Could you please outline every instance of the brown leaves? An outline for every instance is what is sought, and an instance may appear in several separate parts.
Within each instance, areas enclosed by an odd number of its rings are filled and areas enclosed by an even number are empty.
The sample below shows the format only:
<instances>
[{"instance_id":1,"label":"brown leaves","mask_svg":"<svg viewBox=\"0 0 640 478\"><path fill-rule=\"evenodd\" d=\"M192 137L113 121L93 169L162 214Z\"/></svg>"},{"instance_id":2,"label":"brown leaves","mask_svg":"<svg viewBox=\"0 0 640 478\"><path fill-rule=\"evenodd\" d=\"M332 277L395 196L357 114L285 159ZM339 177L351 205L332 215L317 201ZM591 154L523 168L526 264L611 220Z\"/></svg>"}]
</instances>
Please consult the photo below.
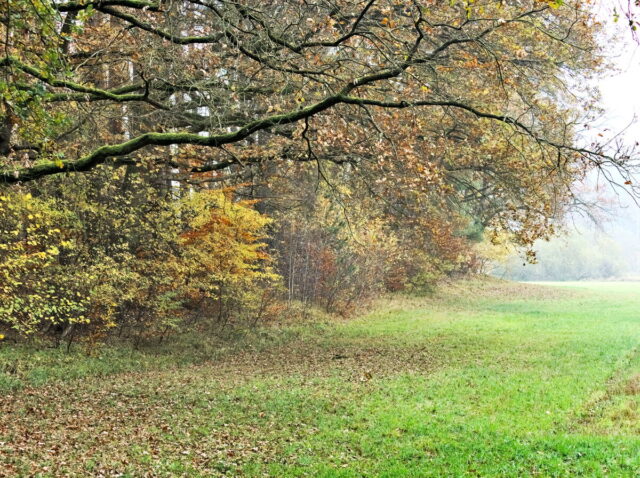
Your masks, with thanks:
<instances>
[{"instance_id":1,"label":"brown leaves","mask_svg":"<svg viewBox=\"0 0 640 478\"><path fill-rule=\"evenodd\" d=\"M3 418L0 426L0 476L7 477L23 474L52 473L57 475L114 476L125 472L138 476L152 476L171 471L171 466L183 466L192 473L218 475L224 463L228 474L237 475L246 462L283 460L283 449L288 444L276 431L285 425L277 422L279 416L242 396L242 389L254 394L265 393L251 390L255 381L272 377L286 378L304 375L307 380L340 375L348 386L366 387L377 379L410 368L424 372L437 365L427 350L399 350L389 344L344 343L333 349L327 349L319 340L292 343L262 352L244 352L227 356L222 362L148 373L127 373L105 379L96 378L24 391L0 397L0 408ZM331 360L337 351L346 357L339 361ZM287 439L297 439L294 431Z\"/></svg>"}]
</instances>

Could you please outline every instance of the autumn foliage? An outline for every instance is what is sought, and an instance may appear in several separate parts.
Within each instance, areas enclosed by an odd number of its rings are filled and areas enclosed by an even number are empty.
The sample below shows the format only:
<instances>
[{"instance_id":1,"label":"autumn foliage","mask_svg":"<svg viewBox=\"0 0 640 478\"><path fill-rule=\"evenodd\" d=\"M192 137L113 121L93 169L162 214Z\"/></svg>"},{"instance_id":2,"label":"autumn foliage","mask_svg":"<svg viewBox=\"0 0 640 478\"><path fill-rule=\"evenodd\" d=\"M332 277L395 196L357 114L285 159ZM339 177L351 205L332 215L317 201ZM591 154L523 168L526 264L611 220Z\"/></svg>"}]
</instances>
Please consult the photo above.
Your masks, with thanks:
<instances>
[{"instance_id":1,"label":"autumn foliage","mask_svg":"<svg viewBox=\"0 0 640 478\"><path fill-rule=\"evenodd\" d=\"M597 93L577 88L604 70L600 26L586 1L518 1L347 0L307 2L292 0L195 1L105 0L98 2L10 0L0 23L0 254L0 332L9 335L95 342L117 336L139 343L181 331L212 331L238 322L255 323L286 307L318 307L345 315L385 291L426 292L444 277L478 271L492 254L490 244L508 242L532 257L534 241L552 235L560 217L578 201L574 184L594 169L629 181L631 153L602 144L581 144L598 113Z\"/></svg>"},{"instance_id":2,"label":"autumn foliage","mask_svg":"<svg viewBox=\"0 0 640 478\"><path fill-rule=\"evenodd\" d=\"M121 188L107 203L78 194L76 187L60 189L62 197L34 197L31 193L15 190L0 199L0 229L2 240L0 251L0 326L10 335L25 336L41 335L70 340L76 335L95 342L115 333L138 342L182 330L185 326L210 328L244 316L253 318L265 288L273 285L277 278L271 269L271 260L263 240L269 220L254 210L250 201L233 201L233 191L209 190L188 193L184 198L163 198L155 191L140 184L141 190L127 192ZM107 186L99 195L115 192ZM145 210L144 217L136 213Z\"/></svg>"}]
</instances>

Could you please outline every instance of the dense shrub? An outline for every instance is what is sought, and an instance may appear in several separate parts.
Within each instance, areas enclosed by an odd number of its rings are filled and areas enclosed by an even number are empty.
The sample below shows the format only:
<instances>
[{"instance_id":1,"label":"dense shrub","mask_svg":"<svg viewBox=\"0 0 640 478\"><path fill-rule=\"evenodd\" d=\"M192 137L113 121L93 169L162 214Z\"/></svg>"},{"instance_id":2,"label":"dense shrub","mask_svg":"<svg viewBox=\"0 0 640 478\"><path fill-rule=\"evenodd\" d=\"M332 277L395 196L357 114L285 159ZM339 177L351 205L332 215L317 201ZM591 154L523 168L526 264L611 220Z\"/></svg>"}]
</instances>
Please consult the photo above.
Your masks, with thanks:
<instances>
[{"instance_id":1,"label":"dense shrub","mask_svg":"<svg viewBox=\"0 0 640 478\"><path fill-rule=\"evenodd\" d=\"M184 325L205 327L227 323L231 317L254 317L261 305L266 289L277 281L263 239L269 220L254 209L251 202L233 200L233 190L213 190L191 191L179 198L157 189L138 185L134 187L108 191L98 188L84 195L73 186L57 187L63 194L34 196L29 192L16 190L1 197L0 208L0 327L12 335L52 337L57 340L79 336L95 341L115 333L138 341L163 335ZM110 193L111 197L107 202L103 196Z\"/></svg>"}]
</instances>

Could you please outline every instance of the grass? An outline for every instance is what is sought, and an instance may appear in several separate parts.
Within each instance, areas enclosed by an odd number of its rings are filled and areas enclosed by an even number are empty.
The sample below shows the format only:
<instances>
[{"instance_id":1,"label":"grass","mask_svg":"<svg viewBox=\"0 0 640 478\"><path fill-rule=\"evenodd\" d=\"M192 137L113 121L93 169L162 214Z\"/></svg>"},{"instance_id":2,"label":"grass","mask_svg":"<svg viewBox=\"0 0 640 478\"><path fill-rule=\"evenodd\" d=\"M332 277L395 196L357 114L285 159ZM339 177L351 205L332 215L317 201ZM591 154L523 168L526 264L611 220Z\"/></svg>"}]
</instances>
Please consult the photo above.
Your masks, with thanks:
<instances>
[{"instance_id":1,"label":"grass","mask_svg":"<svg viewBox=\"0 0 640 478\"><path fill-rule=\"evenodd\" d=\"M81 344L75 345L68 350L65 344L55 349L50 343L10 345L0 342L0 394L31 387L40 387L47 384L60 383L91 377L107 377L118 373L131 372L152 371L165 368L173 369L188 365L216 361L245 349L260 351L270 349L316 330L320 330L327 325L327 317L317 314L318 322L311 324L274 324L268 328L258 329L233 329L224 334L219 333L204 337L200 334L184 334L175 341L168 341L163 344L152 343L136 348L125 342L121 342L116 345L93 345L89 348Z\"/></svg>"},{"instance_id":2,"label":"grass","mask_svg":"<svg viewBox=\"0 0 640 478\"><path fill-rule=\"evenodd\" d=\"M545 285L523 285L492 281L469 281L450 285L431 298L390 298L369 315L321 327L303 326L265 330L236 342L227 351L214 344L186 353L103 349L99 358L68 357L61 353L41 352L40 365L33 365L37 356L20 349L0 346L0 363L25 362L22 373L4 374L4 396L0 396L0 476L245 476L312 477L573 476L640 476L640 283L580 283Z\"/></svg>"}]
</instances>

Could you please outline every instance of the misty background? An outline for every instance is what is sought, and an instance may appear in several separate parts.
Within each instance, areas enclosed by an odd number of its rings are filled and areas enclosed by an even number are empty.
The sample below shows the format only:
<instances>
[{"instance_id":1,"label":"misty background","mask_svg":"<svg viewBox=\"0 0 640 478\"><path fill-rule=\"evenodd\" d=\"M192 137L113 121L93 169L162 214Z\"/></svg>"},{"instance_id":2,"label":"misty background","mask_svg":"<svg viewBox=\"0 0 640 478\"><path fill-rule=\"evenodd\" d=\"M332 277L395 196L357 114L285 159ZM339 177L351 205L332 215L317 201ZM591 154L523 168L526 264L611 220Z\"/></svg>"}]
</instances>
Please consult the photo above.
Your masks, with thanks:
<instances>
[{"instance_id":1,"label":"misty background","mask_svg":"<svg viewBox=\"0 0 640 478\"><path fill-rule=\"evenodd\" d=\"M501 278L523 281L550 281L610 279L640 280L640 206L622 189L613 187L594 173L579 188L584 190L584 194L592 198L597 196L600 206L587 212L579 211L571 213L562 226L560 233L549 241L539 241L534 245L537 252L537 264L529 264L515 251L503 262L494 266L490 273ZM617 136L626 143L633 145L640 140L640 48L637 42L630 38L623 38L624 48L617 42L616 50L609 53L615 69L609 77L598 81L597 86L601 93L601 105L604 111L598 128L589 133L594 139ZM603 12L603 21L606 25L605 30L620 36L620 25L612 22L610 12Z\"/></svg>"}]
</instances>

